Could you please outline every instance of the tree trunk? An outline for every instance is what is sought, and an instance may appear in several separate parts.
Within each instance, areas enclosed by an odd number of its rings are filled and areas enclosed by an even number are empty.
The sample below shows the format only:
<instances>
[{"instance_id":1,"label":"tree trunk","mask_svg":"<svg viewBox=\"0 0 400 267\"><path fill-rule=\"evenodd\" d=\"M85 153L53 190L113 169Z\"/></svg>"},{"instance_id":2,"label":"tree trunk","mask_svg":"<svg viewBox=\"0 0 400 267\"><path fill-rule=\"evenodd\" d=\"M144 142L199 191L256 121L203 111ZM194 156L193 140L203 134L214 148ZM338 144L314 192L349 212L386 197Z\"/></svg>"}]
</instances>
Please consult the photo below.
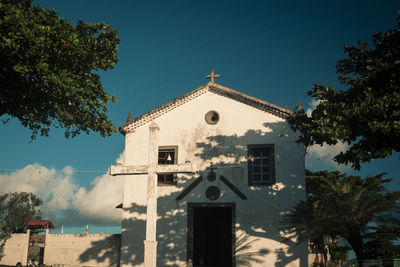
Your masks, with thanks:
<instances>
[{"instance_id":1,"label":"tree trunk","mask_svg":"<svg viewBox=\"0 0 400 267\"><path fill-rule=\"evenodd\" d=\"M324 260L324 266L327 267L327 252L325 249L323 254Z\"/></svg>"},{"instance_id":2,"label":"tree trunk","mask_svg":"<svg viewBox=\"0 0 400 267\"><path fill-rule=\"evenodd\" d=\"M362 267L363 253L363 241L361 235L358 230L358 232L350 233L347 239L348 242L352 248L356 255L357 261L360 267Z\"/></svg>"}]
</instances>

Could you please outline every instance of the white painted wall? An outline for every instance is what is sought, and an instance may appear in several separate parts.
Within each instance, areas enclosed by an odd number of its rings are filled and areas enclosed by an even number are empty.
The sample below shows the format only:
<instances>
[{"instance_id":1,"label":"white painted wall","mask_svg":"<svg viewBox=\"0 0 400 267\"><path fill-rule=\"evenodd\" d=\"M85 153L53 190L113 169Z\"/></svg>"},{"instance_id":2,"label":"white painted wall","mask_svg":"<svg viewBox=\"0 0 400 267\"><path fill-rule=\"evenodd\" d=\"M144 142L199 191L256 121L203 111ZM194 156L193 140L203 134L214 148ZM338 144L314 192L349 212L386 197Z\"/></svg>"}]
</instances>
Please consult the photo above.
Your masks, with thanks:
<instances>
[{"instance_id":1,"label":"white painted wall","mask_svg":"<svg viewBox=\"0 0 400 267\"><path fill-rule=\"evenodd\" d=\"M207 92L155 119L155 123L160 127L159 146L178 146L178 164L189 160L196 165L199 171L194 175L179 175L177 186L158 186L158 210L159 218L157 227L158 251L157 266L186 266L186 255L187 203L236 203L236 240L246 240L245 244L249 245L248 249L240 251L236 258L238 266L273 266L276 262L282 266L307 266L307 248L305 243L297 246L293 243L283 244L278 231L283 213L298 201L305 198L304 155L304 148L295 142L297 136L283 119L226 97ZM125 175L124 180L124 206L122 218L121 266L143 266L143 242L145 234L147 175ZM276 184L272 186L248 186L247 179L247 144L275 144L275 162ZM124 166L147 164L148 156L149 123L126 135L125 159ZM214 182L204 181L181 201L175 201L176 196L198 176L207 177L207 168L212 161L217 167L217 177L223 175L247 196L248 200L242 200L218 179ZM221 189L222 195L217 201L210 201L205 196L205 190L210 185L216 185ZM221 120L215 125L208 125L203 117L210 110L218 111Z\"/></svg>"},{"instance_id":2,"label":"white painted wall","mask_svg":"<svg viewBox=\"0 0 400 267\"><path fill-rule=\"evenodd\" d=\"M27 265L27 261L29 241L29 231L28 229L28 233L20 233L12 234L11 236L6 242L4 250L4 256L0 261L0 265L10 265L14 266L19 262L23 265Z\"/></svg>"},{"instance_id":3,"label":"white painted wall","mask_svg":"<svg viewBox=\"0 0 400 267\"><path fill-rule=\"evenodd\" d=\"M46 234L46 242L44 256L44 265L61 266L118 266L119 261L120 241L120 234Z\"/></svg>"}]
</instances>

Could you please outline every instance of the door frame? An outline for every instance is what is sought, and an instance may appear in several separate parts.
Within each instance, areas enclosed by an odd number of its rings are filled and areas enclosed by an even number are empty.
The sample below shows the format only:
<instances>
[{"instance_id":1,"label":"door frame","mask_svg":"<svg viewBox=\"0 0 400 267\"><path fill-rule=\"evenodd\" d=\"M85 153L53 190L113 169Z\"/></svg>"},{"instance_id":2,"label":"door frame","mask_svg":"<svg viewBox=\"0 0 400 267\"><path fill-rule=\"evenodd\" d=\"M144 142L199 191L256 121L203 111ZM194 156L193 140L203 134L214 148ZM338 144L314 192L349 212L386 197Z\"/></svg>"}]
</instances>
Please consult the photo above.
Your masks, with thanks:
<instances>
[{"instance_id":1,"label":"door frame","mask_svg":"<svg viewBox=\"0 0 400 267\"><path fill-rule=\"evenodd\" d=\"M235 203L188 203L187 206L187 267L193 267L193 218L194 212L193 208L202 207L230 207L231 209L232 239L232 267L236 267L235 253L236 247L236 234L235 236L236 230L235 226L236 224L236 214Z\"/></svg>"}]
</instances>

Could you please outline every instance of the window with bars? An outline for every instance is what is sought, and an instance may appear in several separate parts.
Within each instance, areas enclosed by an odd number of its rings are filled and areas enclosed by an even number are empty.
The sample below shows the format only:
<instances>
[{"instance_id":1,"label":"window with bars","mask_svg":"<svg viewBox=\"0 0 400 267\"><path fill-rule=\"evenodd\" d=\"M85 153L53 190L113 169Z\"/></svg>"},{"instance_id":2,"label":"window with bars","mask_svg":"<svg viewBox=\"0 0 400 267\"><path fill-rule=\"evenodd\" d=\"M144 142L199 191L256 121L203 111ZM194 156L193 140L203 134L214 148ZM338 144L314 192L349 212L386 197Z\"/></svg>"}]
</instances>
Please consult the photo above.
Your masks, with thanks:
<instances>
[{"instance_id":1,"label":"window with bars","mask_svg":"<svg viewBox=\"0 0 400 267\"><path fill-rule=\"evenodd\" d=\"M266 144L262 145L248 145L248 185L271 185L275 183L275 173L274 150L274 144Z\"/></svg>"},{"instance_id":2,"label":"window with bars","mask_svg":"<svg viewBox=\"0 0 400 267\"><path fill-rule=\"evenodd\" d=\"M158 164L176 164L177 162L177 147L160 147L158 153ZM172 173L161 173L159 174L158 175L158 183L161 184L176 184L176 174Z\"/></svg>"}]
</instances>

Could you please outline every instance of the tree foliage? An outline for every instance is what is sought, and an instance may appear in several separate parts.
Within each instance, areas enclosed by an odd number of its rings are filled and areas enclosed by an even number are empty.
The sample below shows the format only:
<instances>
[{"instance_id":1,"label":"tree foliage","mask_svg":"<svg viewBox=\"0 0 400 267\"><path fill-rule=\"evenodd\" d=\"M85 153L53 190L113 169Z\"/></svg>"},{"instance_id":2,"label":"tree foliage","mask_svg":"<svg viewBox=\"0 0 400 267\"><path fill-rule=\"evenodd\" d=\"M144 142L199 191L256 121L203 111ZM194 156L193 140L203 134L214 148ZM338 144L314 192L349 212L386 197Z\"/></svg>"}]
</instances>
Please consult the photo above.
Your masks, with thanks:
<instances>
[{"instance_id":1,"label":"tree foliage","mask_svg":"<svg viewBox=\"0 0 400 267\"><path fill-rule=\"evenodd\" d=\"M366 234L365 237L366 240L364 253L366 258L371 259L377 259L378 257L385 258L400 258L400 246L397 241L400 239L400 228L395 224L379 224L376 226L371 226L372 232Z\"/></svg>"},{"instance_id":2,"label":"tree foliage","mask_svg":"<svg viewBox=\"0 0 400 267\"><path fill-rule=\"evenodd\" d=\"M75 136L82 132L88 133L92 130L100 133L102 137L112 134L116 129L106 115L108 102L116 100L115 96L106 94L100 80L99 71L105 71L114 67L118 59L116 52L119 42L117 32L104 22L92 24L79 21L76 26L72 25L66 20L58 16L54 10L41 8L40 6L32 6L30 0L0 0L0 116L5 124L10 118L17 118L23 126L31 129L33 139L39 134L43 136L48 136L51 127L64 127L66 137Z\"/></svg>"},{"instance_id":3,"label":"tree foliage","mask_svg":"<svg viewBox=\"0 0 400 267\"><path fill-rule=\"evenodd\" d=\"M15 192L2 195L0 195L0 260L3 255L3 251L6 240L9 238L11 233L18 233L23 232L26 227L25 226L28 222L34 219L41 219L41 212L37 209L43 204L42 200L32 193L20 192Z\"/></svg>"},{"instance_id":4,"label":"tree foliage","mask_svg":"<svg viewBox=\"0 0 400 267\"><path fill-rule=\"evenodd\" d=\"M398 204L396 203L400 198L400 191L386 192L383 185L392 179L384 179L382 174L364 179L358 176L349 176L336 171L332 172L324 171L316 172L306 171L307 193L307 200L299 202L289 213L284 220L285 225L284 229L286 234L290 237L296 237L301 241L311 240L312 244L317 244L320 253L324 253L324 249L328 246L330 242L339 240L339 238L346 240L349 244L355 253L359 262L365 258L367 248L366 243L371 241L371 233L379 233L370 224L374 222L378 224L398 217ZM393 245L390 240L384 244L388 245ZM378 238L374 240L381 242Z\"/></svg>"},{"instance_id":5,"label":"tree foliage","mask_svg":"<svg viewBox=\"0 0 400 267\"><path fill-rule=\"evenodd\" d=\"M315 144L335 144L339 141L350 144L346 152L338 154L334 159L339 163L352 164L356 169L360 169L360 163L368 162L372 159L388 157L394 151L400 152L400 15L398 16L396 28L388 31L383 34L379 32L373 35L372 46L365 42L360 42L355 46L345 46L344 50L347 58L338 61L336 67L340 82L346 86L347 90L340 90L321 84L315 84L313 90L309 91L308 95L316 99L318 104L310 117L305 112L300 110L289 118L289 122L294 130L299 130L301 134L298 140L307 146Z\"/></svg>"}]
</instances>

